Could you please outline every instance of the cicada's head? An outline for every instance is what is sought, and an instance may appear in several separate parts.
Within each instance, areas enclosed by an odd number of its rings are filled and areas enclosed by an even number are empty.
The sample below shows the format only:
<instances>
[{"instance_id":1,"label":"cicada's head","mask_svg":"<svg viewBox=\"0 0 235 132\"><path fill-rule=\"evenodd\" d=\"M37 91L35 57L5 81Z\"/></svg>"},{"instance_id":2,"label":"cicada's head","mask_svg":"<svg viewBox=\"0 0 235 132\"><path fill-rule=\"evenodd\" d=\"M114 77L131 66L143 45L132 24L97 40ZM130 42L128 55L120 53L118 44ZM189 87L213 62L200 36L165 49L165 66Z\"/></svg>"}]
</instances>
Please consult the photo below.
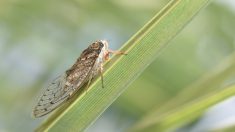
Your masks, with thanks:
<instances>
[{"instance_id":1,"label":"cicada's head","mask_svg":"<svg viewBox=\"0 0 235 132\"><path fill-rule=\"evenodd\" d=\"M89 49L93 49L91 50L95 51L99 54L99 58L102 58L103 62L104 61L109 59L109 55L108 42L105 40L98 40L96 41L89 46Z\"/></svg>"},{"instance_id":2,"label":"cicada's head","mask_svg":"<svg viewBox=\"0 0 235 132\"><path fill-rule=\"evenodd\" d=\"M99 41L95 41L95 42L91 44L89 48L95 50L105 51L108 50L108 42L105 40L97 40Z\"/></svg>"}]
</instances>

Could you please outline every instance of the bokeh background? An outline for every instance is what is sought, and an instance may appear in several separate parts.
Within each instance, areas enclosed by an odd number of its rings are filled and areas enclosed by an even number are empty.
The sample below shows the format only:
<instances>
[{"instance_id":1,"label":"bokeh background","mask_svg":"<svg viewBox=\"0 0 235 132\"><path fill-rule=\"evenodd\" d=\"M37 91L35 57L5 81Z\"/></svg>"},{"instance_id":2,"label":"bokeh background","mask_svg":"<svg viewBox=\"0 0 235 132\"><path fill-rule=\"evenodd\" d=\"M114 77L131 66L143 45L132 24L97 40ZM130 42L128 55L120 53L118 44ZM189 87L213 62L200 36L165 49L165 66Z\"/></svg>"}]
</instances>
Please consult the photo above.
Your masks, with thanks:
<instances>
[{"instance_id":1,"label":"bokeh background","mask_svg":"<svg viewBox=\"0 0 235 132\"><path fill-rule=\"evenodd\" d=\"M0 132L21 132L33 131L45 118L33 119L31 116L31 111L37 99L39 91L51 80L62 73L73 64L82 51L93 41L99 39L105 39L109 40L111 49L118 49L136 32L166 4L170 0L101 0L97 1L93 0L42 0L38 1L32 0L1 0L0 3ZM161 54L144 72L104 113L93 125L86 130L89 132L120 132L126 130L139 119L154 108L160 107L188 86L200 78L234 52L235 40L235 1L231 0L214 0L210 5L197 15L169 45ZM178 131L189 131L193 132L202 131L208 131L213 129L226 127L235 124L235 99L231 98L208 110L201 118L186 127L178 129Z\"/></svg>"}]
</instances>

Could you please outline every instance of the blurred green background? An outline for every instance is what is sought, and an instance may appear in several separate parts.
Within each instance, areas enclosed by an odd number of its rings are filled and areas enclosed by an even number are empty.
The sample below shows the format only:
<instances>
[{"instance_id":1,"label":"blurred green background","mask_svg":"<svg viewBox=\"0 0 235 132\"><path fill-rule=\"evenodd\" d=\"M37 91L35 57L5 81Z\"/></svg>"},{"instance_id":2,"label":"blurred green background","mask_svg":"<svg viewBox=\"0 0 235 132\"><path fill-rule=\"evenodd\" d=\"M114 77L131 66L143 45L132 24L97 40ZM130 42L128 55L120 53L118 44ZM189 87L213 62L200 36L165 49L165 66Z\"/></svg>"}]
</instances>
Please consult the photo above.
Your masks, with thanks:
<instances>
[{"instance_id":1,"label":"blurred green background","mask_svg":"<svg viewBox=\"0 0 235 132\"><path fill-rule=\"evenodd\" d=\"M73 64L82 51L93 41L99 39L105 39L109 40L111 49L118 49L124 43L148 21L157 12L169 2L169 0L101 0L100 1L90 0L83 1L81 0L42 0L38 1L30 0L1 0L0 3L0 132L28 131L32 131L42 122L44 118L38 119L31 118L31 111L38 96L38 92L57 76L62 73ZM228 56L234 52L235 40L235 2L231 0L215 0L208 7L198 14L170 44L161 54L144 72L106 111L91 127L86 130L89 132L109 132L111 131L118 132L126 130L139 119L150 111L165 104L169 100L173 99L176 95L201 78L220 63ZM235 124L235 100L232 98L223 104L216 106L203 116L186 127L178 129L178 131L208 131L213 129L217 126L209 124L223 124L221 120L227 122L228 116L230 122L220 127ZM235 79L231 79L226 83L233 83Z\"/></svg>"}]
</instances>

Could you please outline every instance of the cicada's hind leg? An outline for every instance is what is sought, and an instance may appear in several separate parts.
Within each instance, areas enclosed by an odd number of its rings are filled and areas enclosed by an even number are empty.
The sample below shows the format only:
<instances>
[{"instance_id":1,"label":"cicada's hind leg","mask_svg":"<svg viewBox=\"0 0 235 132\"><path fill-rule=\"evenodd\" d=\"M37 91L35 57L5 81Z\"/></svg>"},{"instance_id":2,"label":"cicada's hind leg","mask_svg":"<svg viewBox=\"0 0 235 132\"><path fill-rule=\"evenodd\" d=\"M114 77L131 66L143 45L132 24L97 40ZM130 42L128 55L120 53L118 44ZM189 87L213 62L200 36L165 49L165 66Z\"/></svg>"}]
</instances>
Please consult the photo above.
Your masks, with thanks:
<instances>
[{"instance_id":1,"label":"cicada's hind leg","mask_svg":"<svg viewBox=\"0 0 235 132\"><path fill-rule=\"evenodd\" d=\"M100 73L102 85L102 88L104 88L104 84L103 73L103 65L101 64L99 71Z\"/></svg>"},{"instance_id":2,"label":"cicada's hind leg","mask_svg":"<svg viewBox=\"0 0 235 132\"><path fill-rule=\"evenodd\" d=\"M102 88L104 88L104 84L103 73L103 64L100 64L100 68L98 70L100 74L101 78L102 86ZM86 88L85 87L86 90L86 94L87 92L87 91L93 79L92 76L90 79L89 77L88 83L87 81Z\"/></svg>"},{"instance_id":3,"label":"cicada's hind leg","mask_svg":"<svg viewBox=\"0 0 235 132\"><path fill-rule=\"evenodd\" d=\"M88 80L85 90L87 94L87 91L91 83L93 78L89 78L89 80Z\"/></svg>"}]
</instances>

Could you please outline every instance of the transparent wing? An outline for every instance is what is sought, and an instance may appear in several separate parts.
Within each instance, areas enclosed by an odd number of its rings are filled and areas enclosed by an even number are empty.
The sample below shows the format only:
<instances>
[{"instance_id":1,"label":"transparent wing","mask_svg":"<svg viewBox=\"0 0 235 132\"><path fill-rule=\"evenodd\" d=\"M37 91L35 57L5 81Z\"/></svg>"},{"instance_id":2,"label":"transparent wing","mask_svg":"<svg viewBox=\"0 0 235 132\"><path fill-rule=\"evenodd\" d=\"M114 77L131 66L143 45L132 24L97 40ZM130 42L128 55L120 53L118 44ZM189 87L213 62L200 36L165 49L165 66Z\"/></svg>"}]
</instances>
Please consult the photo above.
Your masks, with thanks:
<instances>
[{"instance_id":1,"label":"transparent wing","mask_svg":"<svg viewBox=\"0 0 235 132\"><path fill-rule=\"evenodd\" d=\"M64 90L63 90L65 85L66 79L66 74L63 74L55 79L43 92L43 94L35 107L33 111L33 115L36 117L40 117L47 114L53 110L57 107L65 100L66 100L66 97L63 97L63 100L61 96L62 95L64 94Z\"/></svg>"},{"instance_id":2,"label":"transparent wing","mask_svg":"<svg viewBox=\"0 0 235 132\"><path fill-rule=\"evenodd\" d=\"M84 60L80 59L78 59L76 63L65 73L54 80L43 92L43 94L34 109L33 112L34 117L40 117L49 113L59 106L66 100L71 96L91 77L93 77L92 70L97 68L94 68L97 56L95 54L93 55L92 55L88 58Z\"/></svg>"}]
</instances>

